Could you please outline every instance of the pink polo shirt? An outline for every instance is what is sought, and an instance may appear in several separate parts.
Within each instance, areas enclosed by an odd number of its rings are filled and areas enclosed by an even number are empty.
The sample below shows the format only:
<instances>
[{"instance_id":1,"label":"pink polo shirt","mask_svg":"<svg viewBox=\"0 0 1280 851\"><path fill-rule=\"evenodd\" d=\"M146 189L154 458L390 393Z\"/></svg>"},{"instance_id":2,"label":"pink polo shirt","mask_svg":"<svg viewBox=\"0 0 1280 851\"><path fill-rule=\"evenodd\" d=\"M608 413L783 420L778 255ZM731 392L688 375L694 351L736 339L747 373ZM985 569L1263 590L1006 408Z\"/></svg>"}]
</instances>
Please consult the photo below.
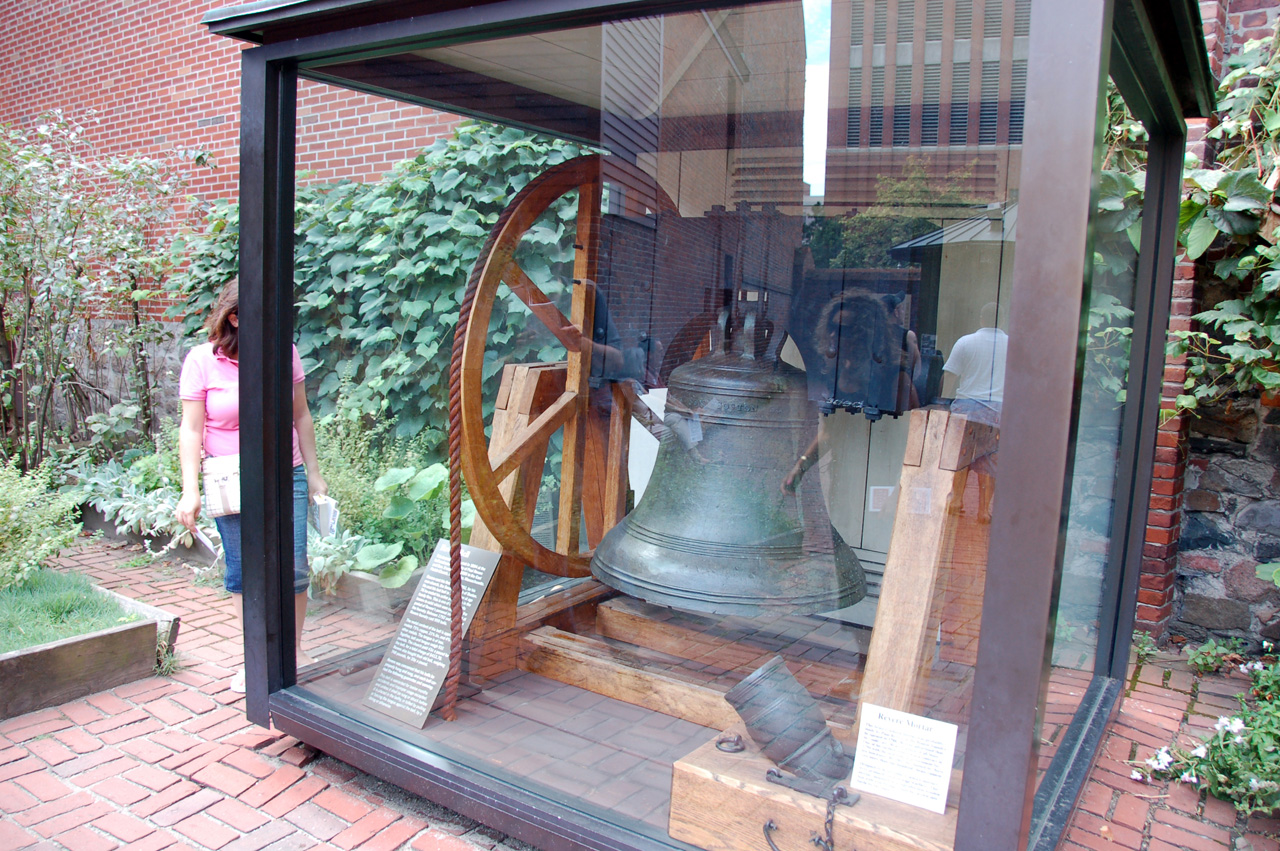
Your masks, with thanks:
<instances>
[{"instance_id":1,"label":"pink polo shirt","mask_svg":"<svg viewBox=\"0 0 1280 851\"><path fill-rule=\"evenodd\" d=\"M238 387L240 374L238 361L230 359L219 349L216 354L211 343L205 343L192 349L184 360L180 377L180 399L204 402L206 415L203 448L206 454L212 456L239 454L239 404ZM303 381L305 376L298 350L295 345L292 349L292 377L295 385ZM293 463L295 467L303 464L296 427L292 431Z\"/></svg>"}]
</instances>

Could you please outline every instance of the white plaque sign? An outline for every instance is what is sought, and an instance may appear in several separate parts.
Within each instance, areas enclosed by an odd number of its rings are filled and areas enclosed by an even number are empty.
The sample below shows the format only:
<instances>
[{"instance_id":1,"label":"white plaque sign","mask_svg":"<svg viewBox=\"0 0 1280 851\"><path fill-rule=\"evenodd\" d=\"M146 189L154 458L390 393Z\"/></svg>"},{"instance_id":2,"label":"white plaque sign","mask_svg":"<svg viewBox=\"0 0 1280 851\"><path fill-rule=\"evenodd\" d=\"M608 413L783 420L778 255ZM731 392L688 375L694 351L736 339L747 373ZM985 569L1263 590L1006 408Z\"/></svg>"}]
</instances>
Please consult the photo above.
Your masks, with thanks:
<instances>
[{"instance_id":1,"label":"white plaque sign","mask_svg":"<svg viewBox=\"0 0 1280 851\"><path fill-rule=\"evenodd\" d=\"M364 698L365 706L420 728L424 725L447 673L450 642L450 624L449 541L441 540L437 544L394 637ZM463 545L461 566L463 622L464 634L473 617L500 559L501 554Z\"/></svg>"},{"instance_id":2,"label":"white plaque sign","mask_svg":"<svg viewBox=\"0 0 1280 851\"><path fill-rule=\"evenodd\" d=\"M858 738L851 786L862 791L944 814L948 793L958 729L954 724L864 703L860 715Z\"/></svg>"}]
</instances>

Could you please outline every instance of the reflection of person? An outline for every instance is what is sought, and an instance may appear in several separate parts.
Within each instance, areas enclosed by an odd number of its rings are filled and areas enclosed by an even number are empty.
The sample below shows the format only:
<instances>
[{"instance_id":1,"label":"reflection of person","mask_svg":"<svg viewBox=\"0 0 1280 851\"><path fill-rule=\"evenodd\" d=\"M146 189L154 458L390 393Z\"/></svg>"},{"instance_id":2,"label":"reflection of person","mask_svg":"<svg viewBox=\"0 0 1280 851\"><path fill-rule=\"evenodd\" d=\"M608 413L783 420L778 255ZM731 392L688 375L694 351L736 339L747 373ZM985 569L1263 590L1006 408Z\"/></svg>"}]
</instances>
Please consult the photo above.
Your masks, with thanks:
<instances>
[{"instance_id":1,"label":"reflection of person","mask_svg":"<svg viewBox=\"0 0 1280 851\"><path fill-rule=\"evenodd\" d=\"M818 316L809 345L800 349L815 356L815 368L809 368L810 394L826 414L841 408L854 412L861 411L869 420L877 420L883 413L897 414L919 405L911 377L920 358L915 336L900 319L905 299L902 295L885 296L858 289L849 288L841 291L828 301Z\"/></svg>"},{"instance_id":2,"label":"reflection of person","mask_svg":"<svg viewBox=\"0 0 1280 851\"><path fill-rule=\"evenodd\" d=\"M182 407L179 447L183 486L175 516L183 525L195 532L195 521L200 512L200 470L202 457L239 454L238 282L233 280L225 287L205 325L209 341L190 350L183 364L180 380ZM295 636L299 664L309 664L312 660L301 651L301 637L306 608L309 573L306 551L306 528L309 497L327 494L328 487L318 470L314 428L305 393L303 368L296 346L293 350L294 584L296 623ZM214 518L223 543L226 566L224 585L232 597L238 624L243 625L243 587L240 543L241 514ZM232 678L231 691L244 692L243 668Z\"/></svg>"},{"instance_id":3,"label":"reflection of person","mask_svg":"<svg viewBox=\"0 0 1280 851\"><path fill-rule=\"evenodd\" d=\"M896 410L902 412L920 407L921 398L917 388L917 378L923 367L921 354L916 333L910 327L909 304L904 293L897 293L885 297L886 306L889 311L892 339L902 339L899 372Z\"/></svg>"},{"instance_id":4,"label":"reflection of person","mask_svg":"<svg viewBox=\"0 0 1280 851\"><path fill-rule=\"evenodd\" d=\"M954 401L951 410L977 422L984 423L998 430L1002 405L1008 337L1004 331L996 327L998 304L988 303L980 310L980 329L957 340L943 368L949 387L953 386ZM969 467L978 475L979 493L978 520L982 522L990 522L997 454L993 449L990 453L975 459ZM961 472L948 505L949 512L961 513L963 492L967 477L967 470Z\"/></svg>"}]
</instances>

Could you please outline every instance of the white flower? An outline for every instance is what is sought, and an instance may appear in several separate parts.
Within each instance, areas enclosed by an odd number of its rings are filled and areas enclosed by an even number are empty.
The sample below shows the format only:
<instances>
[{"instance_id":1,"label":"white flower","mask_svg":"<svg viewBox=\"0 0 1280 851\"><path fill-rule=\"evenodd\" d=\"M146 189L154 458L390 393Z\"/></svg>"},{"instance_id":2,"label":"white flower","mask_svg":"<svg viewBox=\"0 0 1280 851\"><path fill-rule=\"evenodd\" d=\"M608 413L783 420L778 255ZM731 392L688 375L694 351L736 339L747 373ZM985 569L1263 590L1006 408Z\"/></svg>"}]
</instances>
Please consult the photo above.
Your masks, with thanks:
<instances>
[{"instance_id":1,"label":"white flower","mask_svg":"<svg viewBox=\"0 0 1280 851\"><path fill-rule=\"evenodd\" d=\"M1244 740L1243 736L1238 735L1234 737L1233 742L1236 744L1241 744Z\"/></svg>"},{"instance_id":2,"label":"white flower","mask_svg":"<svg viewBox=\"0 0 1280 851\"><path fill-rule=\"evenodd\" d=\"M1198 781L1194 773L1190 771L1186 771L1179 778L1181 782L1191 784L1196 784Z\"/></svg>"},{"instance_id":3,"label":"white flower","mask_svg":"<svg viewBox=\"0 0 1280 851\"><path fill-rule=\"evenodd\" d=\"M1238 717L1220 717L1215 724L1215 731L1220 732L1225 731L1233 735L1237 735L1241 733L1245 730L1245 725L1242 719Z\"/></svg>"},{"instance_id":4,"label":"white flower","mask_svg":"<svg viewBox=\"0 0 1280 851\"><path fill-rule=\"evenodd\" d=\"M1249 787L1251 791L1256 791L1260 788L1261 784L1256 777L1251 777L1249 781Z\"/></svg>"},{"instance_id":5,"label":"white flower","mask_svg":"<svg viewBox=\"0 0 1280 851\"><path fill-rule=\"evenodd\" d=\"M1191 753L1192 756L1198 758L1205 758L1207 755L1207 748L1202 744L1193 749Z\"/></svg>"},{"instance_id":6,"label":"white flower","mask_svg":"<svg viewBox=\"0 0 1280 851\"><path fill-rule=\"evenodd\" d=\"M1155 771L1165 771L1173 764L1173 758L1167 747L1162 747L1151 757L1145 760L1145 764Z\"/></svg>"},{"instance_id":7,"label":"white flower","mask_svg":"<svg viewBox=\"0 0 1280 851\"><path fill-rule=\"evenodd\" d=\"M1147 779L1145 774L1139 770L1134 769L1131 773L1130 778L1133 780L1140 782L1146 782Z\"/></svg>"}]
</instances>

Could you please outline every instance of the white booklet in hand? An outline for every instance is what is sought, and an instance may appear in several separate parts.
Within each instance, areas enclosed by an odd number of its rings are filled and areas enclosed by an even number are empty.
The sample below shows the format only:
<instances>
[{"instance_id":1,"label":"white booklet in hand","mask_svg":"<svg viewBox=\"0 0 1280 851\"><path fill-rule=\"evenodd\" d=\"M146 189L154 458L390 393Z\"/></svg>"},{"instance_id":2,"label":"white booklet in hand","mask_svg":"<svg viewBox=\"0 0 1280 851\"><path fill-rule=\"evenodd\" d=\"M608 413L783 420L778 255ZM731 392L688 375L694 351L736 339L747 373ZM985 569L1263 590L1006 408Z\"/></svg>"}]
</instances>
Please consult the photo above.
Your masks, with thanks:
<instances>
[{"instance_id":1,"label":"white booklet in hand","mask_svg":"<svg viewBox=\"0 0 1280 851\"><path fill-rule=\"evenodd\" d=\"M327 495L316 495L313 500L313 504L309 513L312 524L321 536L325 537L335 535L338 529L339 513L338 502Z\"/></svg>"}]
</instances>

